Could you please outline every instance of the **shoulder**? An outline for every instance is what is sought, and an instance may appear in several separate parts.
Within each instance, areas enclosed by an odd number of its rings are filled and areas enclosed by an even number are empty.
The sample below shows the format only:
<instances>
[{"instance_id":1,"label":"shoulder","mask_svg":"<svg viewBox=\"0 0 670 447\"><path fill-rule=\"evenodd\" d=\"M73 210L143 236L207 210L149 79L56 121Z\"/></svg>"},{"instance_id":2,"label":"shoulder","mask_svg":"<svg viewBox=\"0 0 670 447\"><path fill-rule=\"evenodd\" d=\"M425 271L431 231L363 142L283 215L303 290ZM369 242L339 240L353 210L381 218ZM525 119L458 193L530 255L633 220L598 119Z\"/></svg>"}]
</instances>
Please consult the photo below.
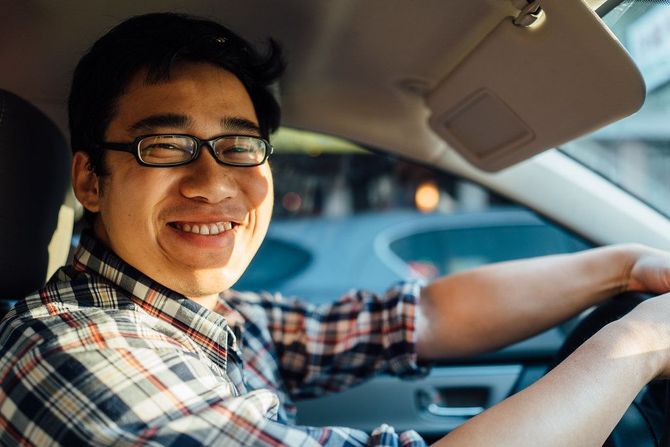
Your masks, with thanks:
<instances>
[{"instance_id":1,"label":"shoulder","mask_svg":"<svg viewBox=\"0 0 670 447\"><path fill-rule=\"evenodd\" d=\"M18 301L13 309L9 311L4 320L20 318L37 318L51 316L66 312L72 312L80 310L106 309L115 310L125 309L130 310L135 309L136 305L132 301L122 290L100 276L75 270L71 266L58 270L45 286L22 299Z\"/></svg>"},{"instance_id":2,"label":"shoulder","mask_svg":"<svg viewBox=\"0 0 670 447\"><path fill-rule=\"evenodd\" d=\"M159 348L176 345L169 326L146 314L121 290L105 281L88 274L81 273L67 278L61 275L53 278L47 285L19 301L0 323L0 377L23 357L36 352L78 351L95 350L106 347L127 349L141 347Z\"/></svg>"}]
</instances>

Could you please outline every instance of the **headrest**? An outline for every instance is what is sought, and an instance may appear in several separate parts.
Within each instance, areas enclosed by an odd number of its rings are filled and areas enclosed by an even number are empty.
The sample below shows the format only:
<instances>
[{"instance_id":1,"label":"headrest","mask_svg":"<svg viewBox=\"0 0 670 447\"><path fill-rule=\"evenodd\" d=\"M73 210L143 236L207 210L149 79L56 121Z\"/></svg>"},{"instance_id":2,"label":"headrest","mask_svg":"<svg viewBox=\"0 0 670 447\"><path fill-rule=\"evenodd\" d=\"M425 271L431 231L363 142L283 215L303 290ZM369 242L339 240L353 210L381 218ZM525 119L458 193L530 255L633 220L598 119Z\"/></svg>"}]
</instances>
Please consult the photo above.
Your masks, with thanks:
<instances>
[{"instance_id":1,"label":"headrest","mask_svg":"<svg viewBox=\"0 0 670 447\"><path fill-rule=\"evenodd\" d=\"M64 137L55 124L43 113L26 101L0 88L0 300L8 300L21 298L44 284L49 264L49 245L58 226L60 211L70 184L70 152ZM69 222L69 231L61 231L61 239L71 237L72 223Z\"/></svg>"}]
</instances>

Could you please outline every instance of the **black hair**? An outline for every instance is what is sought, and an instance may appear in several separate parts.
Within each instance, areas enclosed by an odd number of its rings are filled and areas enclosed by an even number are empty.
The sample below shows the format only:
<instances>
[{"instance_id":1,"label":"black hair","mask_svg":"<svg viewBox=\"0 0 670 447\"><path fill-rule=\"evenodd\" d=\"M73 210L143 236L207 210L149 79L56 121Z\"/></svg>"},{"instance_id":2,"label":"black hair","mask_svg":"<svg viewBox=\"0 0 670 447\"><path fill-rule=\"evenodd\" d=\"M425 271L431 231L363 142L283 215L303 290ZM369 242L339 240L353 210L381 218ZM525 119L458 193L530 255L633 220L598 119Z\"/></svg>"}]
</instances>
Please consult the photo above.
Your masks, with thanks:
<instances>
[{"instance_id":1,"label":"black hair","mask_svg":"<svg viewBox=\"0 0 670 447\"><path fill-rule=\"evenodd\" d=\"M259 123L261 136L267 139L272 132L278 128L280 120L280 107L271 89L283 71L284 65L279 45L269 38L267 54L260 53L250 44L227 28L210 20L174 13L153 13L130 18L118 25L98 40L82 58L74 71L69 100L69 122L72 150L88 152L94 170L100 175L104 175L104 167L95 161L104 160L95 145L102 141L107 128L115 114L118 100L133 77L141 70L146 70L146 83L153 84L168 80L172 68L182 62L206 62L223 68L235 75L243 84L252 101Z\"/></svg>"}]
</instances>

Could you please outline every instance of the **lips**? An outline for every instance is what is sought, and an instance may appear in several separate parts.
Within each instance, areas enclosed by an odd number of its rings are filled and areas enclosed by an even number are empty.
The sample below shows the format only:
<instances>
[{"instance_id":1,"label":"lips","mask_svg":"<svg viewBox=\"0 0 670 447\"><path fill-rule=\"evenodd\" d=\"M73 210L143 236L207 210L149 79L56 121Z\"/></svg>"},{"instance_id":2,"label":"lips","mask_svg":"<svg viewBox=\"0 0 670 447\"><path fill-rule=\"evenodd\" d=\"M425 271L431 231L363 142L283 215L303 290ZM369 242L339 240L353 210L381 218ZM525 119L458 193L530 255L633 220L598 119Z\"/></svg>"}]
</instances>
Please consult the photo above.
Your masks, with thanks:
<instances>
[{"instance_id":1,"label":"lips","mask_svg":"<svg viewBox=\"0 0 670 447\"><path fill-rule=\"evenodd\" d=\"M225 221L208 223L188 222L172 222L168 225L182 232L203 235L217 235L233 229L237 224L233 222Z\"/></svg>"}]
</instances>

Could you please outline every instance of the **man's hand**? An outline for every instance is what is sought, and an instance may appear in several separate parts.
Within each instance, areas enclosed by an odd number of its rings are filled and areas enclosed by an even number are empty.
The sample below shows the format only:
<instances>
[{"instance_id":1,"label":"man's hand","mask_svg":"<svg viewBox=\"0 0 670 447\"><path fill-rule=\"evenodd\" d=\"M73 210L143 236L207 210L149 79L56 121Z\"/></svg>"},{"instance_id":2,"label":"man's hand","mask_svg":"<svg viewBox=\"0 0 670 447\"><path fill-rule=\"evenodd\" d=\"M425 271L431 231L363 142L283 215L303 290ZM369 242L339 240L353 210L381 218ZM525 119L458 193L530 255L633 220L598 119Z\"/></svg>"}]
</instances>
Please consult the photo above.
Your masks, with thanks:
<instances>
[{"instance_id":1,"label":"man's hand","mask_svg":"<svg viewBox=\"0 0 670 447\"><path fill-rule=\"evenodd\" d=\"M670 292L670 253L663 251L640 245L632 245L627 247L631 252L633 261L630 268L627 290L634 291L642 291L658 293L663 293Z\"/></svg>"}]
</instances>

